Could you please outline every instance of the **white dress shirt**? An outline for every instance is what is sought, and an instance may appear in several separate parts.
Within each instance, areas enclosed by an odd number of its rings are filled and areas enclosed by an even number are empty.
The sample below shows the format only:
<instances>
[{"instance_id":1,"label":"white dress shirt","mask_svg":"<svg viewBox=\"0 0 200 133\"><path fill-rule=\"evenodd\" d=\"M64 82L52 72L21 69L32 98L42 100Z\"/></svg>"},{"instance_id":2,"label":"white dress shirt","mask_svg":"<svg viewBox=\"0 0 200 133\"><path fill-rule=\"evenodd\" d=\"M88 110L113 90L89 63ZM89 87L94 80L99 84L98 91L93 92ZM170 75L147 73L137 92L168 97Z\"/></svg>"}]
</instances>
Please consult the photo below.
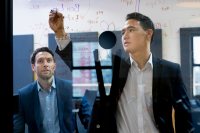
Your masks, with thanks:
<instances>
[{"instance_id":1,"label":"white dress shirt","mask_svg":"<svg viewBox=\"0 0 200 133\"><path fill-rule=\"evenodd\" d=\"M118 133L157 133L159 132L155 125L154 116L153 117L152 96L152 75L153 71L152 54L151 54L149 59L145 65L144 69L139 69L139 68L136 62L130 57L131 63L132 64L129 70L127 80L122 93L118 102L117 110L116 115L117 127Z\"/></svg>"},{"instance_id":2,"label":"white dress shirt","mask_svg":"<svg viewBox=\"0 0 200 133\"><path fill-rule=\"evenodd\" d=\"M55 37L56 42L58 46L58 48L60 51L64 49L69 43L71 41L70 36L71 35L67 34L62 38L57 38Z\"/></svg>"}]
</instances>

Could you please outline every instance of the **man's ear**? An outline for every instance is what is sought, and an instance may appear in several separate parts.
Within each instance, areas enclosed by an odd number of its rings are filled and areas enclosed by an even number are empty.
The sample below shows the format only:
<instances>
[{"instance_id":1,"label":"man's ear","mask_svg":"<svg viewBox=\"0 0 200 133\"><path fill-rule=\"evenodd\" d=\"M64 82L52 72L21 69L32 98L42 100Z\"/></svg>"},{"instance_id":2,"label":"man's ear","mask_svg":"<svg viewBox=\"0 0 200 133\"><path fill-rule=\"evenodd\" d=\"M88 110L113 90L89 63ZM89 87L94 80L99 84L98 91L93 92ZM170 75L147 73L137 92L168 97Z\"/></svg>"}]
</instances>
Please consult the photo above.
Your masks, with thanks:
<instances>
[{"instance_id":1,"label":"man's ear","mask_svg":"<svg viewBox=\"0 0 200 133\"><path fill-rule=\"evenodd\" d=\"M56 62L54 66L54 72L56 69Z\"/></svg>"},{"instance_id":2,"label":"man's ear","mask_svg":"<svg viewBox=\"0 0 200 133\"><path fill-rule=\"evenodd\" d=\"M146 30L147 36L149 39L150 41L151 39L153 34L153 30L152 29L148 29Z\"/></svg>"},{"instance_id":3,"label":"man's ear","mask_svg":"<svg viewBox=\"0 0 200 133\"><path fill-rule=\"evenodd\" d=\"M31 64L32 71L35 72L35 65L33 64Z\"/></svg>"}]
</instances>

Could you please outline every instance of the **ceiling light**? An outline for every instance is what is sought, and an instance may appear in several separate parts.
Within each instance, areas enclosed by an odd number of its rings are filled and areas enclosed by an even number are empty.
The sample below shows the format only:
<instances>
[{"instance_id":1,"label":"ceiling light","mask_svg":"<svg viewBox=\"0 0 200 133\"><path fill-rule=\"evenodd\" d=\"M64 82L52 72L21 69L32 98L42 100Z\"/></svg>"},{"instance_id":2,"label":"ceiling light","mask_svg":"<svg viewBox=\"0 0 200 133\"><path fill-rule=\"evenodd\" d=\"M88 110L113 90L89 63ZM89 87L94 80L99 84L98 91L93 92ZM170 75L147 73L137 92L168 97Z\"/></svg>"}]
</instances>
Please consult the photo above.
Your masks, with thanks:
<instances>
[{"instance_id":1,"label":"ceiling light","mask_svg":"<svg viewBox=\"0 0 200 133\"><path fill-rule=\"evenodd\" d=\"M175 5L179 6L178 7L191 8L200 8L200 2L181 2Z\"/></svg>"}]
</instances>

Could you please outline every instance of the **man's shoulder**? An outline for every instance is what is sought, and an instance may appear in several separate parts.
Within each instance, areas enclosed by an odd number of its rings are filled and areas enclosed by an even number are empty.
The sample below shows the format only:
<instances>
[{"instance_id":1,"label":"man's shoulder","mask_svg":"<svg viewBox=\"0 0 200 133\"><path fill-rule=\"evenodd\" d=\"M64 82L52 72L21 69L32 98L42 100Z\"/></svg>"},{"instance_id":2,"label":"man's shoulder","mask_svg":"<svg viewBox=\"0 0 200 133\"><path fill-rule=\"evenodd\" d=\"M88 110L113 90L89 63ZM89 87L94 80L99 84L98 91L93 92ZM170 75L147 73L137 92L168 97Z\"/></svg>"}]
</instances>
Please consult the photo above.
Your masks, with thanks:
<instances>
[{"instance_id":1,"label":"man's shoulder","mask_svg":"<svg viewBox=\"0 0 200 133\"><path fill-rule=\"evenodd\" d=\"M31 82L33 83L30 83L26 85L19 89L19 91L23 91L21 92L26 91L31 89L29 88L33 88L36 84L36 82Z\"/></svg>"},{"instance_id":2,"label":"man's shoulder","mask_svg":"<svg viewBox=\"0 0 200 133\"><path fill-rule=\"evenodd\" d=\"M180 64L174 62L164 59L159 58L155 58L153 59L157 61L155 62L157 62L163 66L164 67L176 68L180 66Z\"/></svg>"},{"instance_id":3,"label":"man's shoulder","mask_svg":"<svg viewBox=\"0 0 200 133\"><path fill-rule=\"evenodd\" d=\"M20 94L20 97L24 97L22 96L28 97L33 94L36 87L36 82L31 82L33 83L28 84L21 88L19 88L18 93L19 96Z\"/></svg>"}]
</instances>

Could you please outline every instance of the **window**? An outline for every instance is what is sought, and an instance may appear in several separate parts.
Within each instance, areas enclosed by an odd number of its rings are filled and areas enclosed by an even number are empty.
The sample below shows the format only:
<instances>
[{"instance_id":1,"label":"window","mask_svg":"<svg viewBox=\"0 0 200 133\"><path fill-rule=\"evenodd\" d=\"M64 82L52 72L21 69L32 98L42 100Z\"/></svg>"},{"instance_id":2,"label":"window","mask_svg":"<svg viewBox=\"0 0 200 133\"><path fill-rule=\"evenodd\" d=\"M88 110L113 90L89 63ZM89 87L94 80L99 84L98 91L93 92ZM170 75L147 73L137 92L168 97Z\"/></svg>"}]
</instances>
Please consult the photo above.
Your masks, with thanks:
<instances>
[{"instance_id":1,"label":"window","mask_svg":"<svg viewBox=\"0 0 200 133\"><path fill-rule=\"evenodd\" d=\"M193 65L192 63L193 69L193 95L196 96L200 96L200 36L194 36L193 39Z\"/></svg>"},{"instance_id":2,"label":"window","mask_svg":"<svg viewBox=\"0 0 200 133\"><path fill-rule=\"evenodd\" d=\"M73 42L72 47L72 62L73 66L72 67L72 71L68 68L60 57L56 54L55 53L56 62L57 66L55 74L58 77L69 80L72 80L73 84L73 97L82 97L84 94L86 89L93 90L98 90L98 85L96 73L95 64L93 53L94 50L96 49L100 50L99 55L103 77L105 89L106 89L106 94L109 94L110 90L111 83L112 77L112 60L110 54L111 54L111 50L107 50L107 51L103 50L98 43L98 33L96 32L82 32L78 33L70 33L70 36ZM49 34L49 48L53 51L55 51L57 45L56 44L54 34Z\"/></svg>"},{"instance_id":3,"label":"window","mask_svg":"<svg viewBox=\"0 0 200 133\"><path fill-rule=\"evenodd\" d=\"M73 93L74 97L82 97L84 94L86 89L91 90L98 90L98 85L96 73L94 57L93 52L96 48L97 49L100 51L100 55L98 56L101 56L101 54L104 50L99 47L98 42L74 42L72 47L73 53L72 57L73 59L73 68L72 72L73 88ZM109 57L100 57L101 61L102 71L105 89L106 89L106 93L109 94L111 81L112 77L112 72L111 67L112 65L111 56L107 56Z\"/></svg>"},{"instance_id":4,"label":"window","mask_svg":"<svg viewBox=\"0 0 200 133\"><path fill-rule=\"evenodd\" d=\"M181 65L183 77L184 82L188 91L189 96L192 97L200 96L200 52L199 54L200 48L200 29L199 27L195 27L193 28L181 28L180 31L180 37L181 55Z\"/></svg>"}]
</instances>

